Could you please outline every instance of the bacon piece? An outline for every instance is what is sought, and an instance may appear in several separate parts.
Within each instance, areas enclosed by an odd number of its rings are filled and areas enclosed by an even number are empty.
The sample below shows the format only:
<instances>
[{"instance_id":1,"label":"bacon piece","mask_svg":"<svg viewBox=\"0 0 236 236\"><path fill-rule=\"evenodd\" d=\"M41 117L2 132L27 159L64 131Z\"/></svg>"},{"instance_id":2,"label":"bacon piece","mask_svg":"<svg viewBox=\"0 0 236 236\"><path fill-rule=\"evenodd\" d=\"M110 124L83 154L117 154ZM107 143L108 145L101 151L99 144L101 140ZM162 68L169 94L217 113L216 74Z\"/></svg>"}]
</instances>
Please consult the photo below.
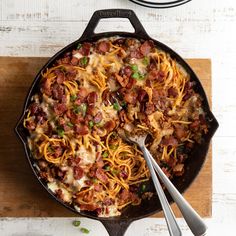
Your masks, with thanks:
<instances>
[{"instance_id":1,"label":"bacon piece","mask_svg":"<svg viewBox=\"0 0 236 236\"><path fill-rule=\"evenodd\" d=\"M178 146L178 142L177 139L176 139L172 136L168 136L170 137L165 137L163 138L161 143L166 146L170 146L177 147Z\"/></svg>"},{"instance_id":2,"label":"bacon piece","mask_svg":"<svg viewBox=\"0 0 236 236\"><path fill-rule=\"evenodd\" d=\"M75 125L75 132L79 135L85 135L89 133L89 128L85 125L80 123L80 124Z\"/></svg>"},{"instance_id":3,"label":"bacon piece","mask_svg":"<svg viewBox=\"0 0 236 236\"><path fill-rule=\"evenodd\" d=\"M197 119L193 121L189 126L192 130L197 130L200 125L200 121L201 120Z\"/></svg>"},{"instance_id":4,"label":"bacon piece","mask_svg":"<svg viewBox=\"0 0 236 236\"><path fill-rule=\"evenodd\" d=\"M56 105L55 103L53 110L54 108L54 112L57 114L55 115L61 115L68 110L67 109L67 108L65 104L61 103L57 103Z\"/></svg>"},{"instance_id":5,"label":"bacon piece","mask_svg":"<svg viewBox=\"0 0 236 236\"><path fill-rule=\"evenodd\" d=\"M73 66L77 66L79 63L79 59L76 57L72 57L71 62L71 63Z\"/></svg>"},{"instance_id":6,"label":"bacon piece","mask_svg":"<svg viewBox=\"0 0 236 236\"><path fill-rule=\"evenodd\" d=\"M151 70L148 74L147 79L152 80L150 81L156 80L156 81L161 83L165 80L164 79L165 74L161 71L156 70L158 69L155 69Z\"/></svg>"},{"instance_id":7,"label":"bacon piece","mask_svg":"<svg viewBox=\"0 0 236 236\"><path fill-rule=\"evenodd\" d=\"M102 95L102 99L105 105L108 106L110 103L111 105L110 99L111 95L109 89L107 89L103 91Z\"/></svg>"},{"instance_id":8,"label":"bacon piece","mask_svg":"<svg viewBox=\"0 0 236 236\"><path fill-rule=\"evenodd\" d=\"M81 179L83 177L84 173L83 169L82 168L78 166L74 166L73 169L74 178L77 180Z\"/></svg>"},{"instance_id":9,"label":"bacon piece","mask_svg":"<svg viewBox=\"0 0 236 236\"><path fill-rule=\"evenodd\" d=\"M94 190L98 192L101 192L103 188L102 185L98 184L95 183L94 186Z\"/></svg>"},{"instance_id":10,"label":"bacon piece","mask_svg":"<svg viewBox=\"0 0 236 236\"><path fill-rule=\"evenodd\" d=\"M74 80L76 78L77 72L75 69L71 69L67 70L67 71L65 75L66 79L70 80Z\"/></svg>"},{"instance_id":11,"label":"bacon piece","mask_svg":"<svg viewBox=\"0 0 236 236\"><path fill-rule=\"evenodd\" d=\"M124 95L124 100L128 103L132 104L136 104L137 100L137 96L138 96L136 92L134 91L127 91Z\"/></svg>"},{"instance_id":12,"label":"bacon piece","mask_svg":"<svg viewBox=\"0 0 236 236\"><path fill-rule=\"evenodd\" d=\"M102 112L99 111L95 116L94 119L93 119L96 124L101 122L101 121L103 117L102 116Z\"/></svg>"},{"instance_id":13,"label":"bacon piece","mask_svg":"<svg viewBox=\"0 0 236 236\"><path fill-rule=\"evenodd\" d=\"M154 46L154 45L153 41L152 41L148 40L150 41L145 41L140 47L140 52L143 53L141 54L145 56L148 55L151 51L151 50Z\"/></svg>"},{"instance_id":14,"label":"bacon piece","mask_svg":"<svg viewBox=\"0 0 236 236\"><path fill-rule=\"evenodd\" d=\"M31 130L35 130L36 126L36 123L32 120L28 120L27 119L26 124L27 129Z\"/></svg>"},{"instance_id":15,"label":"bacon piece","mask_svg":"<svg viewBox=\"0 0 236 236\"><path fill-rule=\"evenodd\" d=\"M180 140L185 137L186 137L187 133L184 127L181 125L176 124L175 127L175 133L176 137Z\"/></svg>"},{"instance_id":16,"label":"bacon piece","mask_svg":"<svg viewBox=\"0 0 236 236\"><path fill-rule=\"evenodd\" d=\"M114 203L113 199L109 198L110 197L105 197L104 201L103 202L104 205L109 206L113 204L114 204Z\"/></svg>"},{"instance_id":17,"label":"bacon piece","mask_svg":"<svg viewBox=\"0 0 236 236\"><path fill-rule=\"evenodd\" d=\"M125 170L121 170L121 172L119 174L120 177L124 179L127 179L128 178L128 174Z\"/></svg>"},{"instance_id":18,"label":"bacon piece","mask_svg":"<svg viewBox=\"0 0 236 236\"><path fill-rule=\"evenodd\" d=\"M168 89L168 95L169 97L173 97L173 98L177 97L178 93L177 89L173 87L172 87Z\"/></svg>"},{"instance_id":19,"label":"bacon piece","mask_svg":"<svg viewBox=\"0 0 236 236\"><path fill-rule=\"evenodd\" d=\"M78 94L78 98L83 99L88 95L88 92L86 88L84 87L80 87L79 90Z\"/></svg>"},{"instance_id":20,"label":"bacon piece","mask_svg":"<svg viewBox=\"0 0 236 236\"><path fill-rule=\"evenodd\" d=\"M91 44L86 42L84 43L83 43L81 47L78 51L78 52L84 56L88 56L90 52Z\"/></svg>"},{"instance_id":21,"label":"bacon piece","mask_svg":"<svg viewBox=\"0 0 236 236\"><path fill-rule=\"evenodd\" d=\"M94 107L96 102L98 98L98 97L97 93L93 91L94 92L89 93L87 97L87 101L89 106L93 106Z\"/></svg>"},{"instance_id":22,"label":"bacon piece","mask_svg":"<svg viewBox=\"0 0 236 236\"><path fill-rule=\"evenodd\" d=\"M129 120L125 111L126 110L123 110L119 111L119 115L118 113L121 122L124 123L128 123L129 121Z\"/></svg>"},{"instance_id":23,"label":"bacon piece","mask_svg":"<svg viewBox=\"0 0 236 236\"><path fill-rule=\"evenodd\" d=\"M138 101L140 102L144 102L148 100L148 94L147 93L144 89L140 89L138 92Z\"/></svg>"},{"instance_id":24,"label":"bacon piece","mask_svg":"<svg viewBox=\"0 0 236 236\"><path fill-rule=\"evenodd\" d=\"M110 45L109 41L102 41L98 43L97 46L97 51L102 54L104 54L110 50Z\"/></svg>"},{"instance_id":25,"label":"bacon piece","mask_svg":"<svg viewBox=\"0 0 236 236\"><path fill-rule=\"evenodd\" d=\"M128 190L124 189L121 193L120 195L120 199L124 201L127 201L130 197L130 192Z\"/></svg>"},{"instance_id":26,"label":"bacon piece","mask_svg":"<svg viewBox=\"0 0 236 236\"><path fill-rule=\"evenodd\" d=\"M64 82L65 78L64 74L60 69L56 69L54 72L57 77L56 79L58 84L62 84Z\"/></svg>"},{"instance_id":27,"label":"bacon piece","mask_svg":"<svg viewBox=\"0 0 236 236\"><path fill-rule=\"evenodd\" d=\"M153 103L147 102L146 104L145 113L148 115L152 114L155 110L155 107Z\"/></svg>"},{"instance_id":28,"label":"bacon piece","mask_svg":"<svg viewBox=\"0 0 236 236\"><path fill-rule=\"evenodd\" d=\"M144 56L140 51L139 49L135 49L137 50L132 50L130 53L130 57L133 58L140 59L144 57Z\"/></svg>"},{"instance_id":29,"label":"bacon piece","mask_svg":"<svg viewBox=\"0 0 236 236\"><path fill-rule=\"evenodd\" d=\"M55 83L52 87L52 97L57 100L60 100L61 101L63 97L64 93L64 89L62 85L56 84Z\"/></svg>"},{"instance_id":30,"label":"bacon piece","mask_svg":"<svg viewBox=\"0 0 236 236\"><path fill-rule=\"evenodd\" d=\"M51 84L52 84L51 80L50 80L46 78L44 78L42 84L41 88L42 92L43 93L44 93L49 96L51 96L52 93L51 88Z\"/></svg>"},{"instance_id":31,"label":"bacon piece","mask_svg":"<svg viewBox=\"0 0 236 236\"><path fill-rule=\"evenodd\" d=\"M133 86L134 85L135 85L137 81L135 79L131 78L129 78L129 81L127 85L126 86L127 89L131 89Z\"/></svg>"},{"instance_id":32,"label":"bacon piece","mask_svg":"<svg viewBox=\"0 0 236 236\"><path fill-rule=\"evenodd\" d=\"M126 87L129 81L129 78L127 76L123 77L116 73L115 72L115 76L117 80L122 87Z\"/></svg>"},{"instance_id":33,"label":"bacon piece","mask_svg":"<svg viewBox=\"0 0 236 236\"><path fill-rule=\"evenodd\" d=\"M98 179L102 182L106 184L107 182L108 184L108 178L103 169L101 168L97 168L96 173L97 174L95 174Z\"/></svg>"},{"instance_id":34,"label":"bacon piece","mask_svg":"<svg viewBox=\"0 0 236 236\"><path fill-rule=\"evenodd\" d=\"M104 125L104 127L107 131L107 133L111 132L116 126L116 124L114 120L109 120L111 121L107 121Z\"/></svg>"},{"instance_id":35,"label":"bacon piece","mask_svg":"<svg viewBox=\"0 0 236 236\"><path fill-rule=\"evenodd\" d=\"M54 155L56 158L62 156L63 152L63 148L60 146L54 146L53 145Z\"/></svg>"},{"instance_id":36,"label":"bacon piece","mask_svg":"<svg viewBox=\"0 0 236 236\"><path fill-rule=\"evenodd\" d=\"M34 115L38 113L41 109L38 103L32 103L29 108L31 115Z\"/></svg>"},{"instance_id":37,"label":"bacon piece","mask_svg":"<svg viewBox=\"0 0 236 236\"><path fill-rule=\"evenodd\" d=\"M128 77L130 77L132 74L132 70L130 66L125 66L123 70L124 74Z\"/></svg>"},{"instance_id":38,"label":"bacon piece","mask_svg":"<svg viewBox=\"0 0 236 236\"><path fill-rule=\"evenodd\" d=\"M98 207L94 204L81 204L80 206L80 210L85 211L95 211L97 208Z\"/></svg>"}]
</instances>

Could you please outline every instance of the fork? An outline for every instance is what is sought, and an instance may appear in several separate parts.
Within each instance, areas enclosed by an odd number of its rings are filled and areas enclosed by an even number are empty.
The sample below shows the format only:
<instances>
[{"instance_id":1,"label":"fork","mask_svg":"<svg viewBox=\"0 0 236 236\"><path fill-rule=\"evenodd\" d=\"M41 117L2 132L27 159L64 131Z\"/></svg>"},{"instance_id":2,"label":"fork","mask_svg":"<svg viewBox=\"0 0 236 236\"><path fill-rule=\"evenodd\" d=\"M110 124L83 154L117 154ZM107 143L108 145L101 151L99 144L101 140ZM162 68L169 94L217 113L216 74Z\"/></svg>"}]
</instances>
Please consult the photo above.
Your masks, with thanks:
<instances>
[{"instance_id":1,"label":"fork","mask_svg":"<svg viewBox=\"0 0 236 236\"><path fill-rule=\"evenodd\" d=\"M121 136L128 141L138 144L143 153L152 177L153 181L155 187L162 206L165 217L170 234L171 235L181 235L181 232L178 226L174 215L166 198L159 181L155 173L154 169L155 169L159 177L165 185L171 196L176 203L180 210L185 220L192 232L196 236L202 236L206 235L207 227L201 218L198 214L184 198L171 182L167 176L164 173L151 154L148 150L145 145L145 141L148 134L149 133L145 133L133 136L129 135L125 132Z\"/></svg>"}]
</instances>

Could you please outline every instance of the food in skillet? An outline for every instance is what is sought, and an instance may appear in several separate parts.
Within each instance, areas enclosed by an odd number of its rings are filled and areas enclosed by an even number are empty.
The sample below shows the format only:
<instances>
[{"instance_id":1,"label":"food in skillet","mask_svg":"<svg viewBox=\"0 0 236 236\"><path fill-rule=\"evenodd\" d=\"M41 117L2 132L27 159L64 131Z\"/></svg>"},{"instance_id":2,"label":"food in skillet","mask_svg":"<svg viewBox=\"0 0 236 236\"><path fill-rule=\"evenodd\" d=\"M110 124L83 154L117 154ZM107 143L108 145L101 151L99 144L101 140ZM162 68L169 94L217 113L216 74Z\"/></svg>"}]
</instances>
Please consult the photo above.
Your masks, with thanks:
<instances>
[{"instance_id":1,"label":"food in skillet","mask_svg":"<svg viewBox=\"0 0 236 236\"><path fill-rule=\"evenodd\" d=\"M51 67L46 70L42 75L39 91L33 96L24 121L24 125L29 132L28 144L31 150L41 177L56 196L65 202L74 206L76 210L94 211L98 216L106 217L119 215L124 207L131 204L136 205L140 204L142 199L151 197L152 193L147 191L145 183L150 177L143 155L134 144L126 143L118 134L119 128L131 133L136 128L150 132L153 137L148 141L147 146L168 177L181 176L184 172L184 163L195 144L200 143L208 129L205 113L202 107L202 98L194 90L194 84L181 66L166 53L156 48L152 41L141 41L131 38L112 37L103 39L93 43L84 42L71 52L68 52Z\"/></svg>"}]
</instances>

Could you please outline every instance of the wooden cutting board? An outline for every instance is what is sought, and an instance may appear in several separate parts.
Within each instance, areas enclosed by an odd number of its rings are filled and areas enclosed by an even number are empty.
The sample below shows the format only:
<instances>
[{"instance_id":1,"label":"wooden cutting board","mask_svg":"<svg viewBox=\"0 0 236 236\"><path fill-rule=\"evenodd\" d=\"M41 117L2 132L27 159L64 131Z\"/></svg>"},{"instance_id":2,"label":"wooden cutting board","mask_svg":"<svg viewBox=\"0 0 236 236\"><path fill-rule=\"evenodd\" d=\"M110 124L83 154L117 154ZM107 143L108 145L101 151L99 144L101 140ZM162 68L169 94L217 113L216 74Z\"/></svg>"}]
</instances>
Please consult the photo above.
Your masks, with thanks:
<instances>
[{"instance_id":1,"label":"wooden cutting board","mask_svg":"<svg viewBox=\"0 0 236 236\"><path fill-rule=\"evenodd\" d=\"M14 132L14 127L22 112L24 101L30 86L36 74L48 59L47 58L0 57L0 149L0 217L44 217L48 216L61 217L75 216L75 214L66 209L50 197L48 194L38 182L32 172L25 156L22 145ZM204 166L196 180L186 192L184 196L202 217L211 217L212 213L212 154L210 149ZM187 61L199 77L202 83L211 104L211 61L208 59L188 59ZM173 204L174 211L178 217L182 217L180 213ZM163 215L160 213L154 216L159 217Z\"/></svg>"}]
</instances>

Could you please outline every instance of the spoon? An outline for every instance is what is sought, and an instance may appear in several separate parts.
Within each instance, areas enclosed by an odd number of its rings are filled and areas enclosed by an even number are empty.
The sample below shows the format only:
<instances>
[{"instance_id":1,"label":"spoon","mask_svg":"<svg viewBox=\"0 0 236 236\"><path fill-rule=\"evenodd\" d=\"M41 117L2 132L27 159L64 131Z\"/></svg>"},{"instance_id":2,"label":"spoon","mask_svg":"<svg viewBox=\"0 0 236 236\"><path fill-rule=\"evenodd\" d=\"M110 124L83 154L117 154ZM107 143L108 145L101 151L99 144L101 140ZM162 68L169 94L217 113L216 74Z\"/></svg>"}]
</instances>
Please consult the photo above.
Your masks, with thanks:
<instances>
[{"instance_id":1,"label":"spoon","mask_svg":"<svg viewBox=\"0 0 236 236\"><path fill-rule=\"evenodd\" d=\"M147 164L156 190L162 207L167 225L169 232L170 236L181 236L182 234L175 217L169 204L164 193L160 183L155 172L153 167L152 162L145 146L145 142L147 135L146 133L145 135L139 136L127 136L126 134L127 139L132 142L138 144L138 145L142 151Z\"/></svg>"},{"instance_id":2,"label":"spoon","mask_svg":"<svg viewBox=\"0 0 236 236\"><path fill-rule=\"evenodd\" d=\"M145 145L145 141L147 136L147 133L141 135L131 136L124 132L121 136L127 140L135 143L138 144L144 155L145 160L147 161L148 167L150 166L148 165L154 165L151 167L152 171L154 167L159 177L162 181L173 199L176 203L180 210L184 218L190 229L195 236L202 236L206 235L207 227L204 222L198 214L184 198L176 188L165 174L152 156L148 150ZM152 176L153 176L152 172L150 171Z\"/></svg>"}]
</instances>

